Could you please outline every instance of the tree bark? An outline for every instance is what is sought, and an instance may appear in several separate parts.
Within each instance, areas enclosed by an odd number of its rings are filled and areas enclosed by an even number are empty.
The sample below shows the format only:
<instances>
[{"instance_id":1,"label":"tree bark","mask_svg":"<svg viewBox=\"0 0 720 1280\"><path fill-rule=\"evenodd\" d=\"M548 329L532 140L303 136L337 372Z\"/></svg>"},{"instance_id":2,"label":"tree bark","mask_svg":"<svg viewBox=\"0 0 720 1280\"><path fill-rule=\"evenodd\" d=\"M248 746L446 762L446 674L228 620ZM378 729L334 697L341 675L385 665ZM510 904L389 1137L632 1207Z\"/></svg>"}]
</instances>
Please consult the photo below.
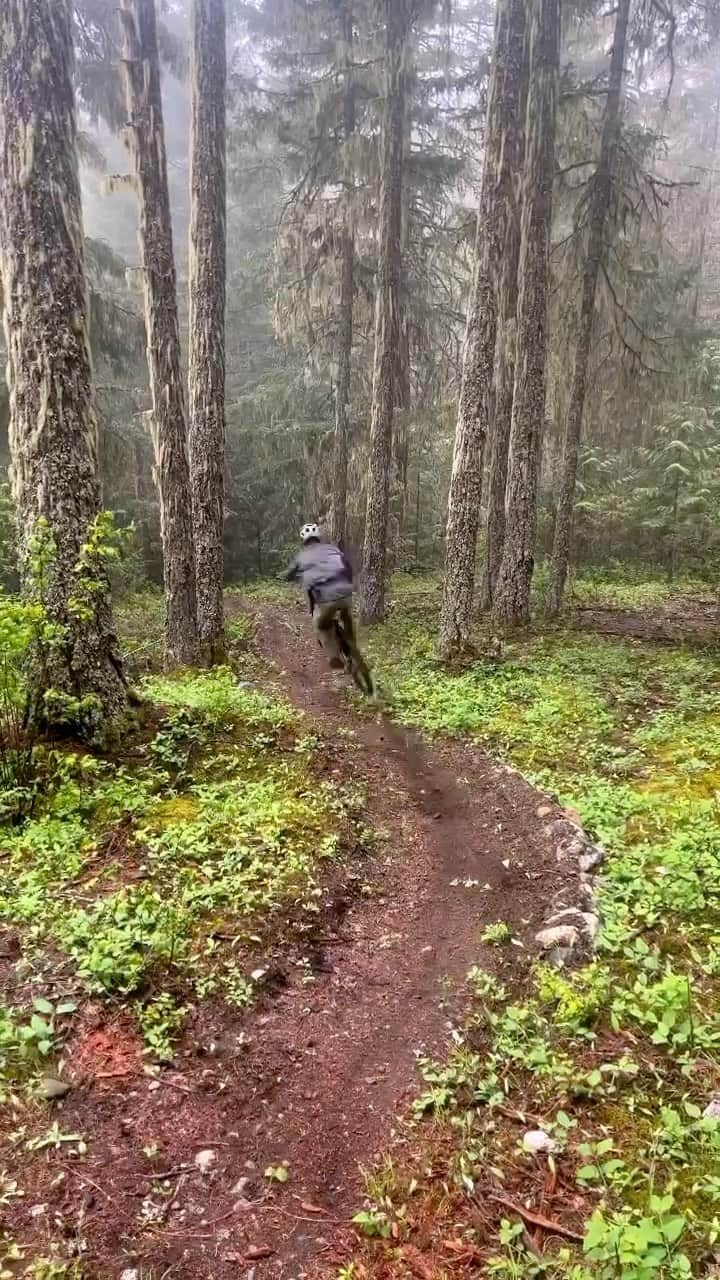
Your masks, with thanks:
<instances>
[{"instance_id":1,"label":"tree bark","mask_svg":"<svg viewBox=\"0 0 720 1280\"><path fill-rule=\"evenodd\" d=\"M341 279L338 336L338 371L336 391L330 536L337 545L344 546L346 538L349 441L349 412L351 389L353 332L355 247L352 199L350 188L353 176L349 156L350 140L355 130L355 92L352 68L353 50L353 7L349 2L342 15L344 53L343 84L343 133L345 148L342 167L345 187L342 231L341 236Z\"/></svg>"},{"instance_id":2,"label":"tree bark","mask_svg":"<svg viewBox=\"0 0 720 1280\"><path fill-rule=\"evenodd\" d=\"M211 663L223 660L224 651L223 568L225 414L226 205L226 29L225 0L194 0L191 123L191 214L189 256L190 278L189 340L189 453L197 590L198 635L203 659Z\"/></svg>"},{"instance_id":3,"label":"tree bark","mask_svg":"<svg viewBox=\"0 0 720 1280\"><path fill-rule=\"evenodd\" d=\"M9 436L13 490L17 506L22 579L26 592L41 596L48 619L58 628L55 640L40 643L31 674L29 718L50 728L69 727L86 736L100 738L127 706L127 688L119 659L104 559L97 543L100 506L95 398L88 333L88 305L77 154L77 128L74 97L70 0L4 0L0 20L0 270L2 274L10 404ZM51 546L42 584L38 582L33 545L44 528Z\"/></svg>"},{"instance_id":4,"label":"tree bark","mask_svg":"<svg viewBox=\"0 0 720 1280\"><path fill-rule=\"evenodd\" d=\"M528 621L537 517L537 486L545 407L545 375L550 233L551 227L556 125L559 80L560 0L535 0L530 11L530 75L527 117L525 161L523 173L515 380L506 497L506 530L502 561L493 602L493 617L501 624L509 625Z\"/></svg>"},{"instance_id":5,"label":"tree bark","mask_svg":"<svg viewBox=\"0 0 720 1280\"><path fill-rule=\"evenodd\" d=\"M498 314L499 281L509 226L514 217L513 180L523 75L525 7L521 0L497 0L494 52L488 104L485 162L477 224L474 276L466 326L461 387L448 506L445 572L439 647L443 658L467 647L472 618L477 540L480 520L483 455L488 425L489 400L492 386Z\"/></svg>"},{"instance_id":6,"label":"tree bark","mask_svg":"<svg viewBox=\"0 0 720 1280\"><path fill-rule=\"evenodd\" d=\"M514 113L508 118L502 162L509 167L510 179L507 188L507 202L497 300L497 327L493 376L492 414L488 422L490 450L487 484L487 531L481 591L481 606L487 612L491 607L502 558L505 533L505 497L514 390L516 329L520 240L520 187L525 145L525 118L529 70L526 34L526 5L521 3L511 19L511 56L513 65L518 69L518 87Z\"/></svg>"},{"instance_id":7,"label":"tree bark","mask_svg":"<svg viewBox=\"0 0 720 1280\"><path fill-rule=\"evenodd\" d=\"M190 665L197 660L196 586L184 388L181 373L175 270L167 174L154 0L121 0L120 16L124 41L123 58L128 116L127 131L141 206L139 236L144 280L147 352L153 410L152 422L160 512L166 604L165 663Z\"/></svg>"},{"instance_id":8,"label":"tree bark","mask_svg":"<svg viewBox=\"0 0 720 1280\"><path fill-rule=\"evenodd\" d=\"M693 292L691 315L693 320L697 320L699 312L700 296L710 222L717 170L716 161L720 139L720 93L715 102L712 121L710 125L710 144L705 185L700 210L700 227L696 250L694 254L697 282Z\"/></svg>"},{"instance_id":9,"label":"tree bark","mask_svg":"<svg viewBox=\"0 0 720 1280\"><path fill-rule=\"evenodd\" d=\"M606 256L605 234L611 200L614 162L620 133L622 86L630 7L630 0L618 0L610 65L608 91L605 107L598 162L589 193L587 249L583 275L573 380L565 427L560 488L557 507L550 575L546 605L549 612L555 615L562 607L569 561L579 450L586 393L590 350L595 312L595 303L599 273Z\"/></svg>"},{"instance_id":10,"label":"tree bark","mask_svg":"<svg viewBox=\"0 0 720 1280\"><path fill-rule=\"evenodd\" d=\"M375 344L363 568L360 585L360 614L365 622L383 620L385 605L385 574L394 408L396 403L395 368L399 336L399 287L401 263L402 183L405 100L404 54L409 30L408 0L384 0L385 20L385 70L386 92L383 128L379 207L379 249L375 327Z\"/></svg>"}]
</instances>

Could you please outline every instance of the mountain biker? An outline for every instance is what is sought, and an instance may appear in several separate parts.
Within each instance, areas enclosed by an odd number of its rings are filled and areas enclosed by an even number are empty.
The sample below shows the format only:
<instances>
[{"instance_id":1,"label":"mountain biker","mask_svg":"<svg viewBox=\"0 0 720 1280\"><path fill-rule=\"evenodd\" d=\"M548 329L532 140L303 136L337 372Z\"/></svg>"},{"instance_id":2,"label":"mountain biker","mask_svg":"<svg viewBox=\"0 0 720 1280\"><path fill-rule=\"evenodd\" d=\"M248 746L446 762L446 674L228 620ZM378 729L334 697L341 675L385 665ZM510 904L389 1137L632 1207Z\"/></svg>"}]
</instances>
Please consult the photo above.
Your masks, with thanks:
<instances>
[{"instance_id":1,"label":"mountain biker","mask_svg":"<svg viewBox=\"0 0 720 1280\"><path fill-rule=\"evenodd\" d=\"M301 550L284 576L286 581L300 580L307 595L315 628L333 669L341 669L343 665L335 624L339 619L352 648L356 645L352 608L353 578L351 566L345 554L333 543L322 539L319 526L315 523L306 523L300 530Z\"/></svg>"}]
</instances>

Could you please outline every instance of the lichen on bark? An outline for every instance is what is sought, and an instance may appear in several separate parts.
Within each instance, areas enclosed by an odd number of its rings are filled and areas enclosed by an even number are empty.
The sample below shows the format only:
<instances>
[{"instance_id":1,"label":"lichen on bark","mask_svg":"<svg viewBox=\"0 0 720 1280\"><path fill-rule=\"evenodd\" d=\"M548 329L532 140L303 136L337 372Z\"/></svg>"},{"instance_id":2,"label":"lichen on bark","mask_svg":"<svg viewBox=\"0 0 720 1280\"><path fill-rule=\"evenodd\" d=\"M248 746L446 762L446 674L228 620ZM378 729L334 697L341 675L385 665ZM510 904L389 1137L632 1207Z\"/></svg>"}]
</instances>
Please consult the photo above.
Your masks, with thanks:
<instances>
[{"instance_id":1,"label":"lichen on bark","mask_svg":"<svg viewBox=\"0 0 720 1280\"><path fill-rule=\"evenodd\" d=\"M70 0L4 0L0 21L0 264L8 355L11 479L18 517L21 575L25 591L38 599L37 569L38 539L44 539L52 554L45 555L41 599L45 619L37 632L29 675L28 719L45 728L71 730L89 738L104 738L127 710L128 693L113 624L110 590L98 530L108 524L101 515L94 385L88 337L88 313L73 84L73 55Z\"/></svg>"}]
</instances>

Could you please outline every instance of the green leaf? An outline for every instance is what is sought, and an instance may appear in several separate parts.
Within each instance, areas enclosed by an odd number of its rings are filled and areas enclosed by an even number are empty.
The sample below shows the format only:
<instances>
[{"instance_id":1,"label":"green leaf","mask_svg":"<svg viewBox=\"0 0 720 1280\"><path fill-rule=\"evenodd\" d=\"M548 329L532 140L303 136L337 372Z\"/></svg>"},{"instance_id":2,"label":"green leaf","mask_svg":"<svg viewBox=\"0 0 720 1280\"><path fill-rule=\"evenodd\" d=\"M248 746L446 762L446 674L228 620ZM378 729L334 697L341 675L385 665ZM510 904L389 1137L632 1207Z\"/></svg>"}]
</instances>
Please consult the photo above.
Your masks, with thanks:
<instances>
[{"instance_id":1,"label":"green leaf","mask_svg":"<svg viewBox=\"0 0 720 1280\"><path fill-rule=\"evenodd\" d=\"M679 1215L675 1217L663 1220L662 1225L662 1231L666 1239L669 1243L673 1243L679 1239L685 1229L686 1221L684 1217Z\"/></svg>"},{"instance_id":2,"label":"green leaf","mask_svg":"<svg viewBox=\"0 0 720 1280\"><path fill-rule=\"evenodd\" d=\"M608 1225L600 1212L596 1211L591 1218L587 1226L583 1244L584 1252L588 1252L603 1245L607 1237Z\"/></svg>"},{"instance_id":3,"label":"green leaf","mask_svg":"<svg viewBox=\"0 0 720 1280\"><path fill-rule=\"evenodd\" d=\"M55 1011L53 1004L45 998L41 997L36 997L33 1001L33 1006L36 1012L52 1016Z\"/></svg>"}]
</instances>

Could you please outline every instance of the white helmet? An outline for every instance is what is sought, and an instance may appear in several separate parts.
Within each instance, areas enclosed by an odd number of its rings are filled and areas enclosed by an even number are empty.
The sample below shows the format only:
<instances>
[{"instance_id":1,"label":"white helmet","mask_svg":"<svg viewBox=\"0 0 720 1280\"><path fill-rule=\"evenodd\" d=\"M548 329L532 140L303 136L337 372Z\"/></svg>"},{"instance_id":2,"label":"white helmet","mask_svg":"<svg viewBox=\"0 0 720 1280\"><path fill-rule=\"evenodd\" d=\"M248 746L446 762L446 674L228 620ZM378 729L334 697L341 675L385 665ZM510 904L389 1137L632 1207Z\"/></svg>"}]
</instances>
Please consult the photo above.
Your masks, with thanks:
<instances>
[{"instance_id":1,"label":"white helmet","mask_svg":"<svg viewBox=\"0 0 720 1280\"><path fill-rule=\"evenodd\" d=\"M313 539L320 539L320 529L317 523L307 523L300 529L300 538L303 544L304 544Z\"/></svg>"}]
</instances>

